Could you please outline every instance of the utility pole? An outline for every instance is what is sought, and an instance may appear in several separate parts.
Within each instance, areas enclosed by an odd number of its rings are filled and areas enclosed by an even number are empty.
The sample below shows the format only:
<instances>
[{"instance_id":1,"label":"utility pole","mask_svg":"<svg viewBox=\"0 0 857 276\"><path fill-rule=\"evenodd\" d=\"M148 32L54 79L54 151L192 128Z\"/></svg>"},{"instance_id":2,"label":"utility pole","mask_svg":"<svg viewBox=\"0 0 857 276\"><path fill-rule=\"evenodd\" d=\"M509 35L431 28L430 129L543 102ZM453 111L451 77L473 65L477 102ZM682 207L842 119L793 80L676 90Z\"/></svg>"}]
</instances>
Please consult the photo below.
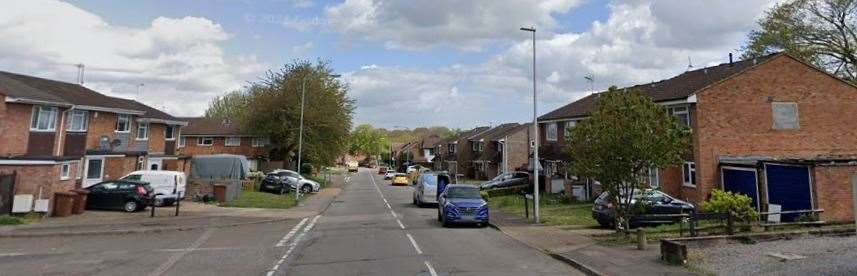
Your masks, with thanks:
<instances>
[{"instance_id":1,"label":"utility pole","mask_svg":"<svg viewBox=\"0 0 857 276\"><path fill-rule=\"evenodd\" d=\"M302 79L301 100L301 106L300 110L301 112L300 116L299 139L298 158L297 167L297 171L299 175L301 174L302 158L302 147L304 124L305 95L306 91L306 82L311 73L306 73ZM295 195L296 203L300 196L300 186L298 182L295 189ZM341 76L339 75L323 74L322 77L330 77L337 78Z\"/></svg>"},{"instance_id":2,"label":"utility pole","mask_svg":"<svg viewBox=\"0 0 857 276\"><path fill-rule=\"evenodd\" d=\"M536 66L536 29L532 27L527 28L523 27L519 30L530 32L532 33L533 57L533 132L534 142L533 159L534 183L534 219L535 223L540 223L539 206L539 192L540 188L539 183L539 171L540 167L538 154L539 148L538 122L537 119L538 115L537 110L537 100L536 85L537 81Z\"/></svg>"}]
</instances>

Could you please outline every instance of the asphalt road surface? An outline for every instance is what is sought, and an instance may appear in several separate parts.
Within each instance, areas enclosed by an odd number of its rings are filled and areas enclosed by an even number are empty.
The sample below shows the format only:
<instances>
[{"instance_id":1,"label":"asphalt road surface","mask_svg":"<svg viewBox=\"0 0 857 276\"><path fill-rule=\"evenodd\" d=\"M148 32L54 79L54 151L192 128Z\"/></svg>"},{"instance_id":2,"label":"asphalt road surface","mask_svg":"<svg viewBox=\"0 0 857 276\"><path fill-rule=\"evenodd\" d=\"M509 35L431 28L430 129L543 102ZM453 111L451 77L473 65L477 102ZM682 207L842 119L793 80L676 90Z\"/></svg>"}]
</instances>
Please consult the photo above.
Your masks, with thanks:
<instances>
[{"instance_id":1,"label":"asphalt road surface","mask_svg":"<svg viewBox=\"0 0 857 276\"><path fill-rule=\"evenodd\" d=\"M418 208L411 204L411 187L394 187L368 170L352 175L344 191L325 212L317 216L282 222L219 228L139 234L26 238L0 238L0 275L303 275L580 275L580 272L490 228L462 227L444 228L437 222L435 208Z\"/></svg>"}]
</instances>

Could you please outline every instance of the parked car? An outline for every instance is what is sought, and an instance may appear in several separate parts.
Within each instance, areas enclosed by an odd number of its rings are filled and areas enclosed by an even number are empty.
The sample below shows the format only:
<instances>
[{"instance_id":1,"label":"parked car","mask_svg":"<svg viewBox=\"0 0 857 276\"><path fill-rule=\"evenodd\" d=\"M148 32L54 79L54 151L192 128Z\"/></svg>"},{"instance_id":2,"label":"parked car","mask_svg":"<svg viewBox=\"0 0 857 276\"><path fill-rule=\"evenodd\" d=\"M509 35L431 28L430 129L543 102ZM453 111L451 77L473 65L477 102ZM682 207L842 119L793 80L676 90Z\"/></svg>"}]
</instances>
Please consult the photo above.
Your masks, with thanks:
<instances>
[{"instance_id":1,"label":"parked car","mask_svg":"<svg viewBox=\"0 0 857 276\"><path fill-rule=\"evenodd\" d=\"M300 187L301 193L305 193L318 192L320 189L320 184L312 180L306 178L296 172L289 170L275 170L267 174L260 186L260 191L278 193L286 193L296 188L294 187Z\"/></svg>"},{"instance_id":2,"label":"parked car","mask_svg":"<svg viewBox=\"0 0 857 276\"><path fill-rule=\"evenodd\" d=\"M349 173L350 172L358 172L358 169L359 165L357 161L348 161L346 164Z\"/></svg>"},{"instance_id":3,"label":"parked car","mask_svg":"<svg viewBox=\"0 0 857 276\"><path fill-rule=\"evenodd\" d=\"M504 173L499 175L492 179L486 182L481 183L479 187L483 190L514 186L525 185L530 183L529 178L529 173L516 171L514 172Z\"/></svg>"},{"instance_id":4,"label":"parked car","mask_svg":"<svg viewBox=\"0 0 857 276\"><path fill-rule=\"evenodd\" d=\"M650 224L673 223L677 222L682 219L679 217L657 217L657 215L690 213L695 207L693 204L674 198L662 192L651 189L636 189L630 203L631 205L642 204L641 211L637 211L631 214L629 225L636 226L643 224ZM607 192L604 192L595 200L592 211L592 215L602 227L609 227L614 225L615 217L615 209L613 203L610 202Z\"/></svg>"},{"instance_id":5,"label":"parked car","mask_svg":"<svg viewBox=\"0 0 857 276\"><path fill-rule=\"evenodd\" d=\"M419 207L421 207L429 203L437 203L437 187L438 175L434 173L427 172L421 174L417 177L416 182L414 189L413 196L413 203Z\"/></svg>"},{"instance_id":6,"label":"parked car","mask_svg":"<svg viewBox=\"0 0 857 276\"><path fill-rule=\"evenodd\" d=\"M397 174L398 174L395 170L389 169L391 170L387 170L384 175L384 179L387 180L391 179Z\"/></svg>"},{"instance_id":7,"label":"parked car","mask_svg":"<svg viewBox=\"0 0 857 276\"><path fill-rule=\"evenodd\" d=\"M388 170L386 166L381 166L380 168L379 166L378 173L380 175L384 175L387 171Z\"/></svg>"},{"instance_id":8,"label":"parked car","mask_svg":"<svg viewBox=\"0 0 857 276\"><path fill-rule=\"evenodd\" d=\"M178 199L178 194L185 195L186 183L186 177L183 172L171 171L156 171L148 170L146 171L135 171L123 177L124 180L131 180L145 182L154 190L155 202L155 206L169 206L174 204Z\"/></svg>"},{"instance_id":9,"label":"parked car","mask_svg":"<svg viewBox=\"0 0 857 276\"><path fill-rule=\"evenodd\" d=\"M476 224L483 227L489 223L489 212L487 203L482 197L479 188L474 186L461 184L452 184L447 186L443 192L439 195L437 213L438 219L444 227L454 224Z\"/></svg>"},{"instance_id":10,"label":"parked car","mask_svg":"<svg viewBox=\"0 0 857 276\"><path fill-rule=\"evenodd\" d=\"M149 204L154 191L147 183L139 181L119 179L121 180L116 180L101 182L86 188L89 192L86 205L86 209L115 209L122 210L126 212L134 212L142 210Z\"/></svg>"},{"instance_id":11,"label":"parked car","mask_svg":"<svg viewBox=\"0 0 857 276\"><path fill-rule=\"evenodd\" d=\"M409 180L407 175L403 173L395 173L392 177L391 185L401 185L406 186L409 184Z\"/></svg>"}]
</instances>

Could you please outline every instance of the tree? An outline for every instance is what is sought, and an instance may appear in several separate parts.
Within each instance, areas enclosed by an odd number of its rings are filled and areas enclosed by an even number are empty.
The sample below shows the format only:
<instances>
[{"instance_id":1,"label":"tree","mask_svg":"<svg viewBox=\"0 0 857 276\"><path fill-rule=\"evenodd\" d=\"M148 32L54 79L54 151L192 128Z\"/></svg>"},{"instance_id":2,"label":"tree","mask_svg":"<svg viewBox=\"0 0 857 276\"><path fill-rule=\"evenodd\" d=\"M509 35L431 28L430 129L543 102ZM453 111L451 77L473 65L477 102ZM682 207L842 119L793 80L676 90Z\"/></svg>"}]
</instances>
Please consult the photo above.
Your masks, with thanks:
<instances>
[{"instance_id":1,"label":"tree","mask_svg":"<svg viewBox=\"0 0 857 276\"><path fill-rule=\"evenodd\" d=\"M365 155L370 157L379 155L384 152L388 151L389 143L383 132L373 128L370 124L363 124L358 126L351 132L349 153L353 155Z\"/></svg>"},{"instance_id":2,"label":"tree","mask_svg":"<svg viewBox=\"0 0 857 276\"><path fill-rule=\"evenodd\" d=\"M633 207L628 204L634 196L635 189L643 186L645 175L649 168L661 168L679 165L684 161L683 156L689 148L689 132L667 113L663 107L655 103L649 98L635 91L620 91L612 86L609 91L600 95L598 106L588 119L582 120L571 131L569 144L567 150L572 157L570 164L570 173L577 176L597 180L608 193L610 202L615 206L617 228L628 229L629 210Z\"/></svg>"},{"instance_id":3,"label":"tree","mask_svg":"<svg viewBox=\"0 0 857 276\"><path fill-rule=\"evenodd\" d=\"M313 62L298 60L286 65L278 71L270 71L258 81L239 91L232 92L211 102L205 115L216 118L229 118L243 130L254 135L269 137L273 148L271 152L273 158L285 160L296 159L299 139L299 128L301 112L301 95L302 83L306 77L306 88L304 118L303 159L307 163L315 163L319 165L332 165L338 156L346 151L354 107L354 100L348 97L348 86L332 77L329 63L323 61Z\"/></svg>"},{"instance_id":4,"label":"tree","mask_svg":"<svg viewBox=\"0 0 857 276\"><path fill-rule=\"evenodd\" d=\"M775 52L784 51L793 55L850 82L857 82L857 33L857 0L795 0L773 6L758 23L760 28L749 33L748 42L742 49L744 58L750 58Z\"/></svg>"}]
</instances>

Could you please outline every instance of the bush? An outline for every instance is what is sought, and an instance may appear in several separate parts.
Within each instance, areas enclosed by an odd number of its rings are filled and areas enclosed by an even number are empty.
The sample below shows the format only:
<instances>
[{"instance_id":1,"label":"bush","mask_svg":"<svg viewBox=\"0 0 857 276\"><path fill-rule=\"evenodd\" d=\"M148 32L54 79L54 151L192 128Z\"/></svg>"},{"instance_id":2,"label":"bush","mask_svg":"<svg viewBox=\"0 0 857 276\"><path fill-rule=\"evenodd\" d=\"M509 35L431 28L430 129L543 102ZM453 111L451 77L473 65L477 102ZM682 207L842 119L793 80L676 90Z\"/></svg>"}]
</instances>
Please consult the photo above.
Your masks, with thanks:
<instances>
[{"instance_id":1,"label":"bush","mask_svg":"<svg viewBox=\"0 0 857 276\"><path fill-rule=\"evenodd\" d=\"M4 215L5 216L0 216L0 225L15 225L24 224L23 220L17 217L10 216Z\"/></svg>"},{"instance_id":2,"label":"bush","mask_svg":"<svg viewBox=\"0 0 857 276\"><path fill-rule=\"evenodd\" d=\"M752 208L752 199L745 195L716 189L713 190L709 199L701 203L701 209L705 212L723 213L730 212L735 215L738 220L747 221L753 221L758 219L758 213Z\"/></svg>"},{"instance_id":3,"label":"bush","mask_svg":"<svg viewBox=\"0 0 857 276\"><path fill-rule=\"evenodd\" d=\"M300 173L303 174L313 174L314 172L314 167L312 164L308 163L302 163L301 166Z\"/></svg>"}]
</instances>

